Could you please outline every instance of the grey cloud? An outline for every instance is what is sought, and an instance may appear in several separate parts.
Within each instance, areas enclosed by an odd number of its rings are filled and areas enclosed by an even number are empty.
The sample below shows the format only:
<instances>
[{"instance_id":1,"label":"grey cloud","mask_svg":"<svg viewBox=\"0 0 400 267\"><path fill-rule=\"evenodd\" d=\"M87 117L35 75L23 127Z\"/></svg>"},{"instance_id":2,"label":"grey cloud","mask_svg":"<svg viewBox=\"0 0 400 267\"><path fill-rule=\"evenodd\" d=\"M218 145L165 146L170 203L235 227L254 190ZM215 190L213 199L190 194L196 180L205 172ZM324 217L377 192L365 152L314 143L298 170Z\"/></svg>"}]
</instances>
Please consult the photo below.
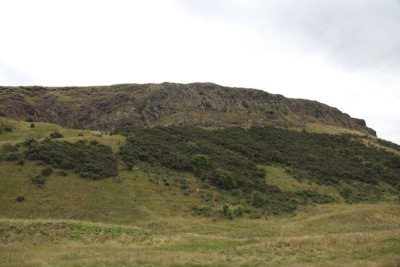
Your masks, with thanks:
<instances>
[{"instance_id":1,"label":"grey cloud","mask_svg":"<svg viewBox=\"0 0 400 267\"><path fill-rule=\"evenodd\" d=\"M239 23L246 23L251 26L257 27L261 32L273 31L277 38L284 42L291 42L299 48L308 51L318 51L324 53L332 62L340 64L349 70L368 69L388 71L396 71L400 69L400 0L324 0L272 0L268 1L254 0L245 1L223 0L219 1L203 0L180 1L189 10L197 15L217 19L221 19Z\"/></svg>"}]
</instances>

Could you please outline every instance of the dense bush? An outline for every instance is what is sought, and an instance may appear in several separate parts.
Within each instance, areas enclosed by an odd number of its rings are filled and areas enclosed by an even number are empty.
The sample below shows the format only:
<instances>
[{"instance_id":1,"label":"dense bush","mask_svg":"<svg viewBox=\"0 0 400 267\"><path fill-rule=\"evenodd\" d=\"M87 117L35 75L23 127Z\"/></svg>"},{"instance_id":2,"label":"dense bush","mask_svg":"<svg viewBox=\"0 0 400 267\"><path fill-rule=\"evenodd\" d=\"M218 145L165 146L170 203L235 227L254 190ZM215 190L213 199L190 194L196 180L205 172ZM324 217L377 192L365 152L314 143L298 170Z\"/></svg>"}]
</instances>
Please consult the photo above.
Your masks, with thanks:
<instances>
[{"instance_id":1,"label":"dense bush","mask_svg":"<svg viewBox=\"0 0 400 267\"><path fill-rule=\"evenodd\" d=\"M211 176L210 180L212 184L213 184L220 188L229 190L235 188L237 185L236 180L233 174L230 172L226 170L219 168L217 168L213 173Z\"/></svg>"},{"instance_id":2,"label":"dense bush","mask_svg":"<svg viewBox=\"0 0 400 267\"><path fill-rule=\"evenodd\" d=\"M208 157L206 155L200 154L195 154L191 159L191 163L193 167L193 170L197 173L202 173L207 172L210 166Z\"/></svg>"},{"instance_id":3,"label":"dense bush","mask_svg":"<svg viewBox=\"0 0 400 267\"><path fill-rule=\"evenodd\" d=\"M213 133L197 128L187 127L155 127L153 128L136 128L124 133L128 136L126 144L120 150L120 157L127 163L133 164L142 161L161 165L165 167L183 171L189 171L194 173L198 177L204 180L209 180L215 185L226 189L235 187L246 188L250 191L255 188L261 191L265 191L267 187L264 181L264 173L257 168L255 163L235 152L226 149L222 146L215 144L206 139ZM222 169L231 173L234 178L231 180L230 185L224 185L222 173L217 172L216 169Z\"/></svg>"},{"instance_id":4,"label":"dense bush","mask_svg":"<svg viewBox=\"0 0 400 267\"><path fill-rule=\"evenodd\" d=\"M40 143L33 141L24 142L26 149L25 154L26 158L34 160L40 160L54 167L68 170L72 170L77 173L83 178L100 179L117 175L117 161L115 156L112 152L110 147L100 144L94 144L83 141L79 141L75 143L63 142L47 141Z\"/></svg>"},{"instance_id":5,"label":"dense bush","mask_svg":"<svg viewBox=\"0 0 400 267\"><path fill-rule=\"evenodd\" d=\"M299 180L311 180L319 184L332 185L338 188L342 188L342 184L349 184L360 183L364 191L373 192L372 188L377 188L378 182L385 182L400 191L400 157L384 150L364 145L358 138L362 137L351 135L331 135L310 133L305 131L300 132L270 127L253 127L249 129L237 128L228 128L210 131L195 127L172 127L132 128L119 131L128 137L126 144L120 149L120 155L123 160L132 164L142 161L182 171L192 172L203 181L208 181L219 188L226 189L235 188L245 194L252 205L264 209L269 213L290 212L299 204L318 203L326 203L334 201L332 198L309 191L294 193L283 192L277 188L265 184L265 170L256 168L258 164L269 165L281 165ZM367 198L359 189L351 193L343 193L342 196L349 201L356 202ZM376 191L372 199L379 199ZM217 170L223 170L227 172L219 172L219 176ZM392 148L398 148L392 143Z\"/></svg>"},{"instance_id":6,"label":"dense bush","mask_svg":"<svg viewBox=\"0 0 400 267\"><path fill-rule=\"evenodd\" d=\"M294 211L299 203L296 200L295 196L289 193L285 192L272 192L268 194L256 191L252 192L249 198L249 202L255 207L264 209L266 213L271 214L289 213Z\"/></svg>"}]
</instances>

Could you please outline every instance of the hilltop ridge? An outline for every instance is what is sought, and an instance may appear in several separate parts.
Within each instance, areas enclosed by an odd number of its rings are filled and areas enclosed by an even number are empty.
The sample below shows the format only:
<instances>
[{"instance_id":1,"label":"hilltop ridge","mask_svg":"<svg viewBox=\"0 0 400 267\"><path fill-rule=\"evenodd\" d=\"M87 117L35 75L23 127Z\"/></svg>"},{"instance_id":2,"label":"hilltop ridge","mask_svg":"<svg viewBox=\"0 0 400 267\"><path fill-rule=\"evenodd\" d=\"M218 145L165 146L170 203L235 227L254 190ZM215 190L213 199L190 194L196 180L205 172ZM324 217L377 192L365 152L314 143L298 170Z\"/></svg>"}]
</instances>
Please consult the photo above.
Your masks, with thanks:
<instances>
[{"instance_id":1,"label":"hilltop ridge","mask_svg":"<svg viewBox=\"0 0 400 267\"><path fill-rule=\"evenodd\" d=\"M49 87L33 86L11 87L0 87L0 114L6 117L14 119L28 119L59 124L65 127L80 128L96 130L110 130L132 126L167 125L179 125L213 127L244 126L242 127L271 125L282 127L302 127L308 123L320 123L344 128L375 136L377 132L366 126L365 120L353 118L337 109L316 101L287 98L281 95L271 94L261 90L221 86L213 83L193 83L187 84L164 83L160 84L125 84L106 86L80 87Z\"/></svg>"}]
</instances>

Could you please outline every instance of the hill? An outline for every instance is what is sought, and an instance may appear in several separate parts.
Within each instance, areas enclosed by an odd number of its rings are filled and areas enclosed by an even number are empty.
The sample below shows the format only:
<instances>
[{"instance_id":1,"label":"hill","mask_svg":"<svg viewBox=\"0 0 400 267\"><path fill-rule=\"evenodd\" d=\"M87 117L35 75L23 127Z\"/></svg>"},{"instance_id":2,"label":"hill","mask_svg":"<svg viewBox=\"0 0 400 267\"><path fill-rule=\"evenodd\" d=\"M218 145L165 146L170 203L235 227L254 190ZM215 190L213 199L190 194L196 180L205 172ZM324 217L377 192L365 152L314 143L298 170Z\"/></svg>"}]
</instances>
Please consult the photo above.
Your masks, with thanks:
<instances>
[{"instance_id":1,"label":"hill","mask_svg":"<svg viewBox=\"0 0 400 267\"><path fill-rule=\"evenodd\" d=\"M0 120L0 266L305 266L314 265L343 266L396 266L400 261L400 146L377 138L364 123L325 105L310 101L289 99L254 90L221 87L209 84L122 85L109 87L67 88L48 88L28 87L1 89L0 107L4 115ZM203 93L218 106L204 109L188 106L186 114L180 109L189 103L195 103ZM266 112L261 108L272 106L266 99L275 99L279 105L274 112ZM235 102L244 100L250 103L244 112ZM229 106L231 111L218 111L219 104ZM196 116L210 119L211 124L203 120L195 121ZM140 103L140 89L146 101ZM236 117L235 121L228 120L228 114ZM129 103L125 98L138 99ZM295 110L296 104L304 107ZM183 96L189 93L196 97Z\"/></svg>"},{"instance_id":2,"label":"hill","mask_svg":"<svg viewBox=\"0 0 400 267\"><path fill-rule=\"evenodd\" d=\"M231 88L209 83L175 84L170 83L161 84L128 84L108 86L51 88L41 87L0 87L0 114L9 118L25 120L29 118L34 120L54 123L71 128L82 128L96 130L111 130L133 125L137 126L160 125L183 125L213 127L240 126L246 127L271 125L285 127L304 127L309 123L319 123L358 131L366 134L375 135L375 131L367 127L364 120L352 118L337 109L314 101L286 98L280 95L275 95L259 90L239 88Z\"/></svg>"}]
</instances>

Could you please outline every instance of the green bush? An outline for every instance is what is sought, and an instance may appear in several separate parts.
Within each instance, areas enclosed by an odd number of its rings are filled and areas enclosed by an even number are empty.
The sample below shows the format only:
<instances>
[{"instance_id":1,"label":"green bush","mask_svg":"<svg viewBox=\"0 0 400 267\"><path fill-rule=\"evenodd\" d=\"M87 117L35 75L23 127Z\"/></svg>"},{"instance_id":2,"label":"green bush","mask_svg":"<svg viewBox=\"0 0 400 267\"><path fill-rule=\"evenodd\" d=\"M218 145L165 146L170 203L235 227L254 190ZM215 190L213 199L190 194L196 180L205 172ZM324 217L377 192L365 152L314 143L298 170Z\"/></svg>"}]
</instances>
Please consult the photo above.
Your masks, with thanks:
<instances>
[{"instance_id":1,"label":"green bush","mask_svg":"<svg viewBox=\"0 0 400 267\"><path fill-rule=\"evenodd\" d=\"M191 161L191 162L193 166L194 170L202 171L206 171L209 167L209 159L206 155L200 154L196 154L192 156Z\"/></svg>"},{"instance_id":2,"label":"green bush","mask_svg":"<svg viewBox=\"0 0 400 267\"><path fill-rule=\"evenodd\" d=\"M100 144L93 144L83 141L79 141L75 143L70 143L65 141L61 142L48 141L40 143L29 141L31 142L24 142L26 147L25 156L28 159L35 160L39 160L54 167L73 171L79 174L82 178L100 179L108 177L116 176L118 172L117 167L117 160L110 147Z\"/></svg>"},{"instance_id":3,"label":"green bush","mask_svg":"<svg viewBox=\"0 0 400 267\"><path fill-rule=\"evenodd\" d=\"M1 150L4 152L14 152L18 150L17 147L11 144L5 144L3 145Z\"/></svg>"},{"instance_id":4,"label":"green bush","mask_svg":"<svg viewBox=\"0 0 400 267\"><path fill-rule=\"evenodd\" d=\"M236 180L233 174L230 172L226 170L219 168L218 167L210 177L211 183L220 188L225 189L232 189L236 187L237 185Z\"/></svg>"},{"instance_id":5,"label":"green bush","mask_svg":"<svg viewBox=\"0 0 400 267\"><path fill-rule=\"evenodd\" d=\"M224 205L222 209L222 213L224 217L232 220L233 218L234 220L234 214L232 210L228 205Z\"/></svg>"},{"instance_id":6,"label":"green bush","mask_svg":"<svg viewBox=\"0 0 400 267\"><path fill-rule=\"evenodd\" d=\"M236 206L233 210L234 215L237 217L242 217L244 213L244 209L243 206L239 205L240 206Z\"/></svg>"},{"instance_id":7,"label":"green bush","mask_svg":"<svg viewBox=\"0 0 400 267\"><path fill-rule=\"evenodd\" d=\"M47 178L43 176L39 175L31 177L31 179L32 183L40 187L44 186L44 185L46 182Z\"/></svg>"},{"instance_id":8,"label":"green bush","mask_svg":"<svg viewBox=\"0 0 400 267\"><path fill-rule=\"evenodd\" d=\"M17 153L12 152L8 152L4 154L3 155L3 159L6 161L17 161L21 158L19 158L19 154Z\"/></svg>"}]
</instances>

